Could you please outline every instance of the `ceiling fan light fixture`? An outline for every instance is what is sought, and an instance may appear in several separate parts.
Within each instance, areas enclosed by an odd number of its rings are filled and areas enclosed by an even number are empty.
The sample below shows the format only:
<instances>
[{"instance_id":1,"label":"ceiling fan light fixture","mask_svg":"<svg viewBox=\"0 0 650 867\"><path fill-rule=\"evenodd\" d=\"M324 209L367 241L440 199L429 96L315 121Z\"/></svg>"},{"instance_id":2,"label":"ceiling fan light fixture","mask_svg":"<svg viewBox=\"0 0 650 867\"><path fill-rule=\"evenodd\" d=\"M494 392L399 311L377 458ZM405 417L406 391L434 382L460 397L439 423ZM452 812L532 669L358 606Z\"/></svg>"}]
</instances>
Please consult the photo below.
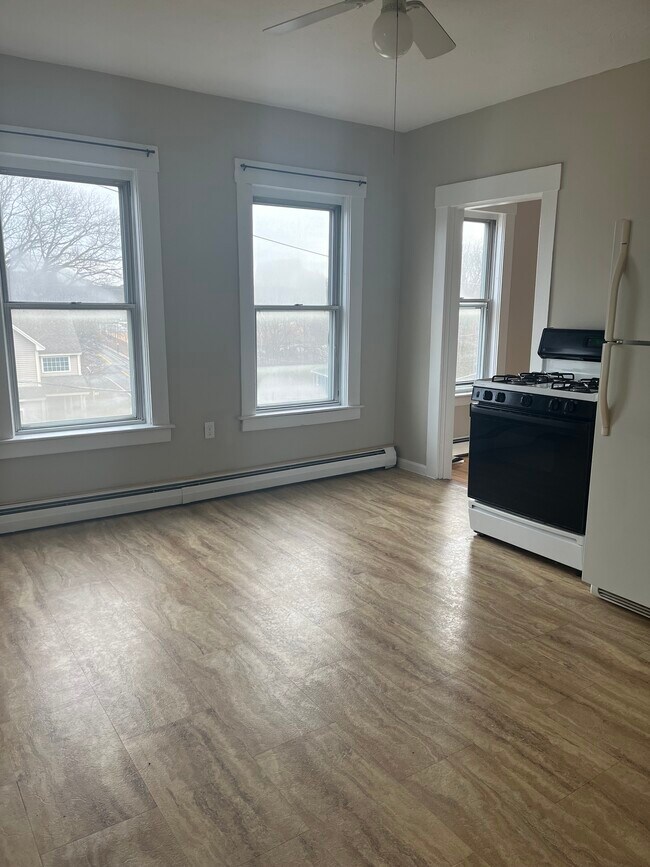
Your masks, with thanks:
<instances>
[{"instance_id":1,"label":"ceiling fan light fixture","mask_svg":"<svg viewBox=\"0 0 650 867\"><path fill-rule=\"evenodd\" d=\"M372 30L372 35L374 47L381 56L388 59L395 59L405 54L411 47L413 43L413 29L412 22L406 10L401 4L391 3L385 3L381 13L374 23Z\"/></svg>"},{"instance_id":2,"label":"ceiling fan light fixture","mask_svg":"<svg viewBox=\"0 0 650 867\"><path fill-rule=\"evenodd\" d=\"M455 48L456 44L422 0L383 0L381 13L373 25L372 34L374 46L378 53L385 58L395 60L405 54L414 42L425 59L432 59L442 56ZM359 9L374 2L374 0L339 0L325 7L263 29L267 32L279 34L301 29L336 16L342 13Z\"/></svg>"}]
</instances>

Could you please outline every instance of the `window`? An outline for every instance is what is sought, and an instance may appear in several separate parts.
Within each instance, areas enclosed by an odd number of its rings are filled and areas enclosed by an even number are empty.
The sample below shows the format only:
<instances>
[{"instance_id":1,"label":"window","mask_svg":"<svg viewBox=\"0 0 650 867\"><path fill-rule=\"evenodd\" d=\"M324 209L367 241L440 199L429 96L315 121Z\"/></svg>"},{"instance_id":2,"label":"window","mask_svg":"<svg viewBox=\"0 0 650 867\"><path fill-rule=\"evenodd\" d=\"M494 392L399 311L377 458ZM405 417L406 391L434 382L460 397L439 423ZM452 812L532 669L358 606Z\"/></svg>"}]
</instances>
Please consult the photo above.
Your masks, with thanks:
<instances>
[{"instance_id":1,"label":"window","mask_svg":"<svg viewBox=\"0 0 650 867\"><path fill-rule=\"evenodd\" d=\"M70 372L70 356L66 355L59 356L41 356L41 368L43 373L66 373Z\"/></svg>"},{"instance_id":2,"label":"window","mask_svg":"<svg viewBox=\"0 0 650 867\"><path fill-rule=\"evenodd\" d=\"M44 452L70 450L60 440L70 434L148 430L145 436L87 442L83 448L169 439L162 323L159 247L151 240L159 236L157 204L157 158L154 150L124 144L112 152L113 144L52 138L45 143L40 135L12 138L11 131L0 131L0 286L2 301L1 356L7 360L7 375L0 377L0 457L39 453L33 443L40 442ZM162 361L162 369L154 373L152 359ZM152 279L145 292L144 273ZM58 441L54 449L47 446L48 439ZM116 162L108 168L108 155Z\"/></svg>"},{"instance_id":3,"label":"window","mask_svg":"<svg viewBox=\"0 0 650 867\"><path fill-rule=\"evenodd\" d=\"M242 425L245 430L359 418L359 376L362 215L365 180L265 165L252 166L237 160L240 249L240 282L242 338Z\"/></svg>"},{"instance_id":4,"label":"window","mask_svg":"<svg viewBox=\"0 0 650 867\"><path fill-rule=\"evenodd\" d=\"M457 359L456 376L456 393L469 392L474 381L491 375L490 367L493 349L493 324L496 319L494 313L495 289L494 267L497 226L496 218L465 217L463 224Z\"/></svg>"}]
</instances>

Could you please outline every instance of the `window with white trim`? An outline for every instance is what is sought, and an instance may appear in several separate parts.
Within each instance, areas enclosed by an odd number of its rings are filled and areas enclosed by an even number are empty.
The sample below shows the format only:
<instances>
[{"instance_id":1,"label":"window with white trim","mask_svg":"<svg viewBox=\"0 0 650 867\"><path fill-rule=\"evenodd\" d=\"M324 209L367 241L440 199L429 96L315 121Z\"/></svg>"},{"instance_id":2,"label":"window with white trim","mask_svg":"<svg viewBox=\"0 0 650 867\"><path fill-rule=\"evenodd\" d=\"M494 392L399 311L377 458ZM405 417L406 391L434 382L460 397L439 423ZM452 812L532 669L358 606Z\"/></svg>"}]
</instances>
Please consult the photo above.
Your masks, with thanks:
<instances>
[{"instance_id":1,"label":"window with white trim","mask_svg":"<svg viewBox=\"0 0 650 867\"><path fill-rule=\"evenodd\" d=\"M264 164L251 165L237 160L240 262L240 312L242 335L242 425L244 430L359 418L360 323L363 202L366 184L364 179Z\"/></svg>"},{"instance_id":2,"label":"window with white trim","mask_svg":"<svg viewBox=\"0 0 650 867\"><path fill-rule=\"evenodd\" d=\"M495 308L496 300L495 258L497 235L497 218L466 216L463 223L457 358L456 375L456 393L461 394L470 391L473 381L493 375L491 368L493 355L494 329L496 322Z\"/></svg>"},{"instance_id":3,"label":"window with white trim","mask_svg":"<svg viewBox=\"0 0 650 867\"><path fill-rule=\"evenodd\" d=\"M57 439L56 451L70 450L61 439L72 434L96 435L83 448L122 444L115 438L120 431L128 430L128 444L169 439L161 275L156 151L142 146L4 129L0 131L0 358L6 360L5 370L0 372L0 457L49 452L49 442ZM98 435L113 431L110 442Z\"/></svg>"}]
</instances>

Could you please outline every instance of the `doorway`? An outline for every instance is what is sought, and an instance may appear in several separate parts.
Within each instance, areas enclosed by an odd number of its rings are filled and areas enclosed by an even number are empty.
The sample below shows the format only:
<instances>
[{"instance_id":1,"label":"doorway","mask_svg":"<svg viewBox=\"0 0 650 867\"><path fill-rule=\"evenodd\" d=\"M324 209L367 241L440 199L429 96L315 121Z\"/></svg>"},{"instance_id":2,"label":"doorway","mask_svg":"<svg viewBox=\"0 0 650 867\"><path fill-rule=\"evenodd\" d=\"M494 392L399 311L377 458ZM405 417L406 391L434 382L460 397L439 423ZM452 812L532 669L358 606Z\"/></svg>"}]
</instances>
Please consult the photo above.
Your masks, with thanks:
<instances>
[{"instance_id":1,"label":"doorway","mask_svg":"<svg viewBox=\"0 0 650 867\"><path fill-rule=\"evenodd\" d=\"M470 425L470 403L473 383L480 379L489 379L497 374L518 373L530 369L533 317L541 204L540 198L526 201L465 210L462 230L460 291L454 403L452 479L467 486Z\"/></svg>"},{"instance_id":2,"label":"doorway","mask_svg":"<svg viewBox=\"0 0 650 867\"><path fill-rule=\"evenodd\" d=\"M557 200L561 177L561 164L443 186L436 189L436 218L431 326L431 346L427 435L427 475L434 478L452 478L452 462L456 424L463 418L463 411L457 412L457 384L464 379L466 385L489 369L495 372L506 369L508 363L521 367L523 351L529 353L523 368L535 366L537 345L548 318ZM534 269L534 287L529 328L508 334L511 306L516 214L520 207L527 216L537 220L538 231ZM471 223L473 237L492 238L491 253L482 254L485 272L499 277L501 284L491 303L475 269L472 281L461 290L463 262L463 236L465 223ZM482 330L481 340L472 342L471 364L464 355L463 332L471 333ZM524 312L516 307L521 300L523 309L532 302L518 297L512 314L515 321ZM467 413L471 388L466 388ZM459 324L461 337L459 356Z\"/></svg>"}]
</instances>

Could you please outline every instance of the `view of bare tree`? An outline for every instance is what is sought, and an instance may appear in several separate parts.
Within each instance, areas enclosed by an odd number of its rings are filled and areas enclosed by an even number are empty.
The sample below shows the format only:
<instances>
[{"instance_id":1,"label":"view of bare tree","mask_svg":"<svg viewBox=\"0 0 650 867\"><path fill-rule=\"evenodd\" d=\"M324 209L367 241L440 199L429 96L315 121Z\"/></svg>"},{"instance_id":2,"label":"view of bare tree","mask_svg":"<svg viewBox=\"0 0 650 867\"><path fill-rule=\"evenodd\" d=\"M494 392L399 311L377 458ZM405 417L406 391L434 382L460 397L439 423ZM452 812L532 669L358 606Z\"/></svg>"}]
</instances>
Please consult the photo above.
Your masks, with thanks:
<instances>
[{"instance_id":1,"label":"view of bare tree","mask_svg":"<svg viewBox=\"0 0 650 867\"><path fill-rule=\"evenodd\" d=\"M12 175L0 175L0 202L6 263L10 284L12 274L30 274L30 295L39 294L38 285L55 277L58 283L71 283L82 281L103 285L114 285L122 282L122 258L118 192L116 188L106 188L106 195L99 196L95 185Z\"/></svg>"}]
</instances>

